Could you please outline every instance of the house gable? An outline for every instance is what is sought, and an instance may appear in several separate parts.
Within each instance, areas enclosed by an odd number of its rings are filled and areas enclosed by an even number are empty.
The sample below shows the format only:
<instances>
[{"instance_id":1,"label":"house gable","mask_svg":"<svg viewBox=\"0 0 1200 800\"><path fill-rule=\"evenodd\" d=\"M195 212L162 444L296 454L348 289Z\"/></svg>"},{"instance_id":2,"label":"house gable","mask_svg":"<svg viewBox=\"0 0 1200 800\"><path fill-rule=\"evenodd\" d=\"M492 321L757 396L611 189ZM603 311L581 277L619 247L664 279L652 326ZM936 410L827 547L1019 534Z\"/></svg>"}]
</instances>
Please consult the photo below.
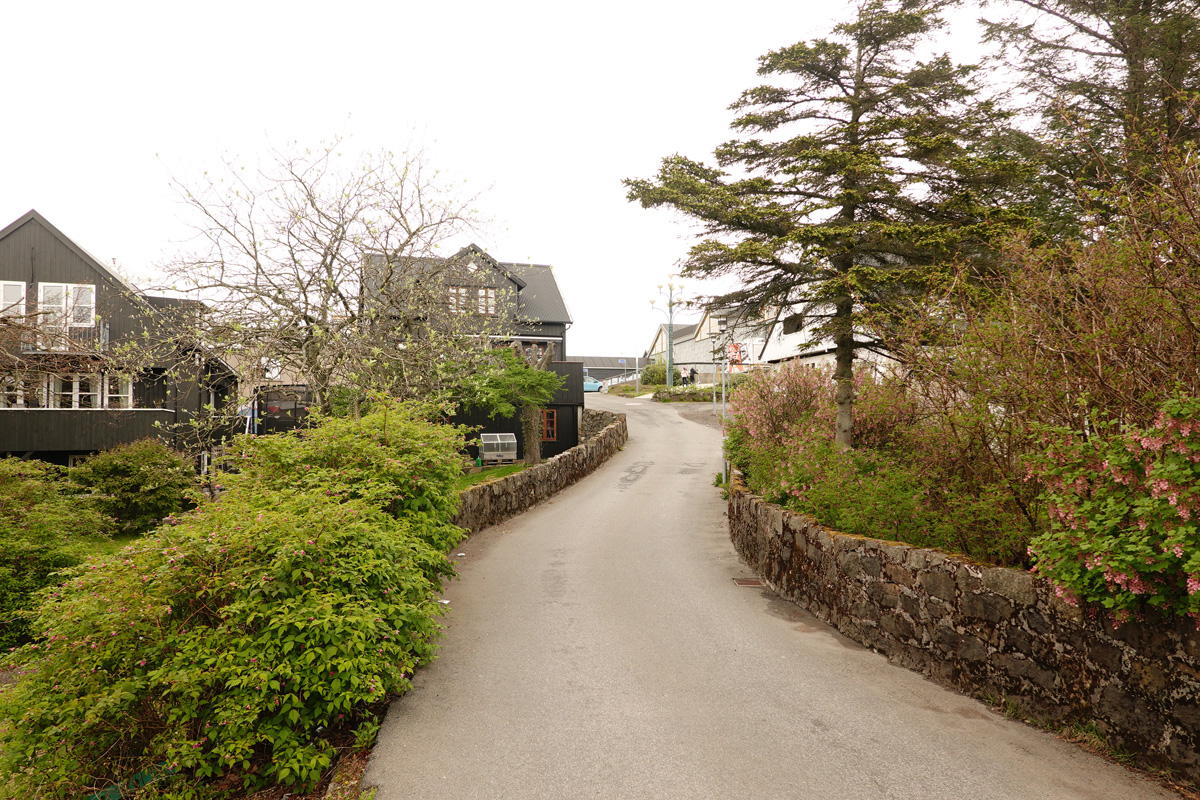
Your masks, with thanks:
<instances>
[{"instance_id":1,"label":"house gable","mask_svg":"<svg viewBox=\"0 0 1200 800\"><path fill-rule=\"evenodd\" d=\"M0 281L17 281L25 283L26 312L33 312L37 309L39 284L64 284L91 285L96 287L95 314L110 328L109 337L114 341L136 332L131 318L145 312L148 308L132 287L93 256L60 231L35 210L31 210L0 231Z\"/></svg>"}]
</instances>

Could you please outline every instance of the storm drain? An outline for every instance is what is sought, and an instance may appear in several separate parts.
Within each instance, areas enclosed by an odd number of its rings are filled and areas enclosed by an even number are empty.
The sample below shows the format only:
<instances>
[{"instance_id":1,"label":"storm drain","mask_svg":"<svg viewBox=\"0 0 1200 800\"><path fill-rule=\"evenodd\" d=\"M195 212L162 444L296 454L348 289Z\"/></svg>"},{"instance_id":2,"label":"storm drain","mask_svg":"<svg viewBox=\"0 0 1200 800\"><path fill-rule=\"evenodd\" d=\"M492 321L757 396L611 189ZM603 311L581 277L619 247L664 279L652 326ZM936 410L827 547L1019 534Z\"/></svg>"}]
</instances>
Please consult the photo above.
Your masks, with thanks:
<instances>
[{"instance_id":1,"label":"storm drain","mask_svg":"<svg viewBox=\"0 0 1200 800\"><path fill-rule=\"evenodd\" d=\"M760 580L747 578L737 578L733 580L737 586L748 587L761 587L764 585Z\"/></svg>"}]
</instances>

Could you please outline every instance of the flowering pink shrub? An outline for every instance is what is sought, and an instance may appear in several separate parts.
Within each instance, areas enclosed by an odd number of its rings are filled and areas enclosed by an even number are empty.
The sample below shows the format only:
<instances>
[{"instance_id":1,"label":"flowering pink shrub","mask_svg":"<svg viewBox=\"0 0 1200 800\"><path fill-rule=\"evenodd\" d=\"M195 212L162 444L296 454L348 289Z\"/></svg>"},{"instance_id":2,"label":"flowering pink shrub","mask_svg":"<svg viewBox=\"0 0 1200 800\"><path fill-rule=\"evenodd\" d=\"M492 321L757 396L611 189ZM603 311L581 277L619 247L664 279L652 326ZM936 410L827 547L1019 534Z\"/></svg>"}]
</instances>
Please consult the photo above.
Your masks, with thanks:
<instances>
[{"instance_id":1,"label":"flowering pink shrub","mask_svg":"<svg viewBox=\"0 0 1200 800\"><path fill-rule=\"evenodd\" d=\"M1051 530L1033 540L1034 570L1054 582L1057 594L1069 603L1092 602L1113 610L1118 621L1151 606L1172 614L1192 616L1200 624L1200 404L1200 398L1177 397L1165 402L1153 424L1145 428L1128 427L1120 432L1101 424L1087 439L1057 430L1043 456L1034 460L1028 475L1042 480L1051 516Z\"/></svg>"}]
</instances>

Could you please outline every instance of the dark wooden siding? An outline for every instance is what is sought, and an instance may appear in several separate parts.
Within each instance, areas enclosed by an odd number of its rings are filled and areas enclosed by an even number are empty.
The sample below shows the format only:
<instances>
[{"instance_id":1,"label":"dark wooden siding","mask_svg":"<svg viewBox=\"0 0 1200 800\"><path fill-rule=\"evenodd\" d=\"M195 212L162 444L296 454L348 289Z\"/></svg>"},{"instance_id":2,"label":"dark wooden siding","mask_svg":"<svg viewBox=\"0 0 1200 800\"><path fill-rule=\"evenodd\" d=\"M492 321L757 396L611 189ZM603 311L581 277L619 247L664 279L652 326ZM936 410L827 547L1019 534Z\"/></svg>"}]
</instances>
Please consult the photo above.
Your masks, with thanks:
<instances>
[{"instance_id":1,"label":"dark wooden siding","mask_svg":"<svg viewBox=\"0 0 1200 800\"><path fill-rule=\"evenodd\" d=\"M100 271L36 219L30 219L0 241L0 279L22 281L26 283L26 308L30 313L36 310L39 283L62 283L91 284L96 286L96 314L109 324L109 342L116 342L141 330L141 323L135 319L146 312L140 303L132 298L125 287Z\"/></svg>"},{"instance_id":2,"label":"dark wooden siding","mask_svg":"<svg viewBox=\"0 0 1200 800\"><path fill-rule=\"evenodd\" d=\"M165 429L156 427L155 422L167 427L175 421L175 412L163 409L152 409L124 411L69 409L0 409L0 454L22 454L29 452L55 451L74 454L98 451L151 436L170 442L171 438Z\"/></svg>"},{"instance_id":3,"label":"dark wooden siding","mask_svg":"<svg viewBox=\"0 0 1200 800\"><path fill-rule=\"evenodd\" d=\"M555 361L550 364L550 370L565 378L564 384L556 393L551 402L556 405L580 405L584 404L583 379L583 362L575 362Z\"/></svg>"}]
</instances>

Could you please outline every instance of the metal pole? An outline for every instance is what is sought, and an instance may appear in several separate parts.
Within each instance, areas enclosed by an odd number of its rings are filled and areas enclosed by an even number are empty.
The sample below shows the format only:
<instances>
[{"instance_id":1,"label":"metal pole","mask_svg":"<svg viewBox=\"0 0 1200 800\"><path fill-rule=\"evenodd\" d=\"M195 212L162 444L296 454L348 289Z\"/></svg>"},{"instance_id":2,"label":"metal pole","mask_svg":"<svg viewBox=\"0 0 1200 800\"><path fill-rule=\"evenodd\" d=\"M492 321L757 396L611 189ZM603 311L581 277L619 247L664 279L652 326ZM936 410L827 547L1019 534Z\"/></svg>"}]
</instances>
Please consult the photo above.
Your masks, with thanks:
<instances>
[{"instance_id":1,"label":"metal pole","mask_svg":"<svg viewBox=\"0 0 1200 800\"><path fill-rule=\"evenodd\" d=\"M727 366L728 362L726 362L722 370L722 400L721 419L723 423L726 415L726 395L727 375L728 371Z\"/></svg>"},{"instance_id":2,"label":"metal pole","mask_svg":"<svg viewBox=\"0 0 1200 800\"><path fill-rule=\"evenodd\" d=\"M668 300L668 339L666 380L667 392L670 393L673 383L673 320L674 304L672 299ZM668 297L673 298L673 293Z\"/></svg>"}]
</instances>

